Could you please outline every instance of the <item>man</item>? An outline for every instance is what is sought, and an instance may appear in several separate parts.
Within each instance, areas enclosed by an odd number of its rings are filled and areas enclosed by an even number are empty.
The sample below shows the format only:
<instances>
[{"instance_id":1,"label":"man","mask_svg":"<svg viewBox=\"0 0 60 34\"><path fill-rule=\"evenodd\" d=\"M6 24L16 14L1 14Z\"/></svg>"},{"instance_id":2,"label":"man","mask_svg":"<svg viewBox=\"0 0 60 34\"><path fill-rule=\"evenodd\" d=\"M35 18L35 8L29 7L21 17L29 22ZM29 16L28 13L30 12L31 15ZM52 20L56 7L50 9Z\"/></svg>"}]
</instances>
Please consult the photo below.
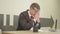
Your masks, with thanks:
<instances>
[{"instance_id":1,"label":"man","mask_svg":"<svg viewBox=\"0 0 60 34\"><path fill-rule=\"evenodd\" d=\"M34 22L35 24L38 23L38 29L40 29L40 23L39 16L40 6L36 3L32 3L29 9L30 10L27 10L23 12L19 15L19 20L17 30L30 30L33 26L34 28Z\"/></svg>"}]
</instances>

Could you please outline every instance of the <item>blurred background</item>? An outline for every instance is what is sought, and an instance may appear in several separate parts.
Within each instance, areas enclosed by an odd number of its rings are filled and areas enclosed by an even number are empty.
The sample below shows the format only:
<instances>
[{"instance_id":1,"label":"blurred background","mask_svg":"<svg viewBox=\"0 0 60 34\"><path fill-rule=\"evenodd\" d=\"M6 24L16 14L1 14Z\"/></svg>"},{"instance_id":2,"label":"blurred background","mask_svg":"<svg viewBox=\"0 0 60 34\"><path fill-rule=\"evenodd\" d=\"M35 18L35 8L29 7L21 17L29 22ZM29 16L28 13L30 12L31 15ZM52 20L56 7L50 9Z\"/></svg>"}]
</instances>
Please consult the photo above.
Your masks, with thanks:
<instances>
[{"instance_id":1,"label":"blurred background","mask_svg":"<svg viewBox=\"0 0 60 34\"><path fill-rule=\"evenodd\" d=\"M13 22L14 24L13 19L14 18L13 15L18 15L22 12L28 9L29 9L29 8L31 4L31 3L35 2L39 4L41 9L40 10L40 17L45 18L50 18L52 16L55 24L56 18L58 22L57 23L57 29L60 29L60 0L0 0L0 14L3 14L4 15L3 19L4 17L3 22L3 26L6 26L7 22L6 24L6 18L7 16L5 15L10 15L9 24L11 26L13 26ZM53 27L55 27L54 25Z\"/></svg>"}]
</instances>

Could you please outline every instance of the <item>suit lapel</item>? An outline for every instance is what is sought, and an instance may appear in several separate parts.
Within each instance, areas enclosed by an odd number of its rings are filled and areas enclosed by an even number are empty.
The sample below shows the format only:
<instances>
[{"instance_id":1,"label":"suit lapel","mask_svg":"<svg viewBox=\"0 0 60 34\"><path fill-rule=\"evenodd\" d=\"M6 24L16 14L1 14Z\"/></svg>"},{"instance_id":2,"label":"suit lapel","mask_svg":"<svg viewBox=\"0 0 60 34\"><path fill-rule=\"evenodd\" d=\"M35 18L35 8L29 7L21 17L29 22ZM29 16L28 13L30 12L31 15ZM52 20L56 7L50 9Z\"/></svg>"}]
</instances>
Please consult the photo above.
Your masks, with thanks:
<instances>
[{"instance_id":1,"label":"suit lapel","mask_svg":"<svg viewBox=\"0 0 60 34\"><path fill-rule=\"evenodd\" d=\"M25 16L28 21L29 21L29 18L28 11L26 11Z\"/></svg>"}]
</instances>

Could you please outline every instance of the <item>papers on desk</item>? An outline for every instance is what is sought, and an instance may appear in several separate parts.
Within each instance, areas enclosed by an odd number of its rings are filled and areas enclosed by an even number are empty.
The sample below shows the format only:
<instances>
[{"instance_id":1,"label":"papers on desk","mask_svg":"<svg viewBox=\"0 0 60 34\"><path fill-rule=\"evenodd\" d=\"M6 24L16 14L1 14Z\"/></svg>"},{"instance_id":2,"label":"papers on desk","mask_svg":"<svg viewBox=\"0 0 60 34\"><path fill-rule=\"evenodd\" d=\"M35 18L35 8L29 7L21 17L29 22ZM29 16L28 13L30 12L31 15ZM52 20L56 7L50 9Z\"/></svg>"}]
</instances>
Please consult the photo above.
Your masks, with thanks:
<instances>
[{"instance_id":1,"label":"papers on desk","mask_svg":"<svg viewBox=\"0 0 60 34\"><path fill-rule=\"evenodd\" d=\"M51 28L50 27L42 27L37 31L42 32L52 32L48 30ZM29 29L33 31L33 28Z\"/></svg>"},{"instance_id":2,"label":"papers on desk","mask_svg":"<svg viewBox=\"0 0 60 34\"><path fill-rule=\"evenodd\" d=\"M48 30L37 30L40 32L51 32Z\"/></svg>"},{"instance_id":3,"label":"papers on desk","mask_svg":"<svg viewBox=\"0 0 60 34\"><path fill-rule=\"evenodd\" d=\"M51 32L49 31L50 27L41 27L41 29L37 31L42 32Z\"/></svg>"}]
</instances>

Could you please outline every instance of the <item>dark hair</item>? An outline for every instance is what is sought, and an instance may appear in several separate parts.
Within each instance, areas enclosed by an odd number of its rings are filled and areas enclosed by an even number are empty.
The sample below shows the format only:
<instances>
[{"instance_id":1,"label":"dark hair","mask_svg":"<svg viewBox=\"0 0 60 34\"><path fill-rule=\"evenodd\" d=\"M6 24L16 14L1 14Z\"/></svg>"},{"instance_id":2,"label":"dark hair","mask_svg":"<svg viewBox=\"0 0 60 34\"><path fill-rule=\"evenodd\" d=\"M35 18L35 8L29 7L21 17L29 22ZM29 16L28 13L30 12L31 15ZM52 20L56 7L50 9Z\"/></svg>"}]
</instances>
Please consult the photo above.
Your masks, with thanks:
<instances>
[{"instance_id":1,"label":"dark hair","mask_svg":"<svg viewBox=\"0 0 60 34\"><path fill-rule=\"evenodd\" d=\"M40 8L39 4L35 3L32 3L30 7L31 8L35 9L34 8L40 9Z\"/></svg>"}]
</instances>

